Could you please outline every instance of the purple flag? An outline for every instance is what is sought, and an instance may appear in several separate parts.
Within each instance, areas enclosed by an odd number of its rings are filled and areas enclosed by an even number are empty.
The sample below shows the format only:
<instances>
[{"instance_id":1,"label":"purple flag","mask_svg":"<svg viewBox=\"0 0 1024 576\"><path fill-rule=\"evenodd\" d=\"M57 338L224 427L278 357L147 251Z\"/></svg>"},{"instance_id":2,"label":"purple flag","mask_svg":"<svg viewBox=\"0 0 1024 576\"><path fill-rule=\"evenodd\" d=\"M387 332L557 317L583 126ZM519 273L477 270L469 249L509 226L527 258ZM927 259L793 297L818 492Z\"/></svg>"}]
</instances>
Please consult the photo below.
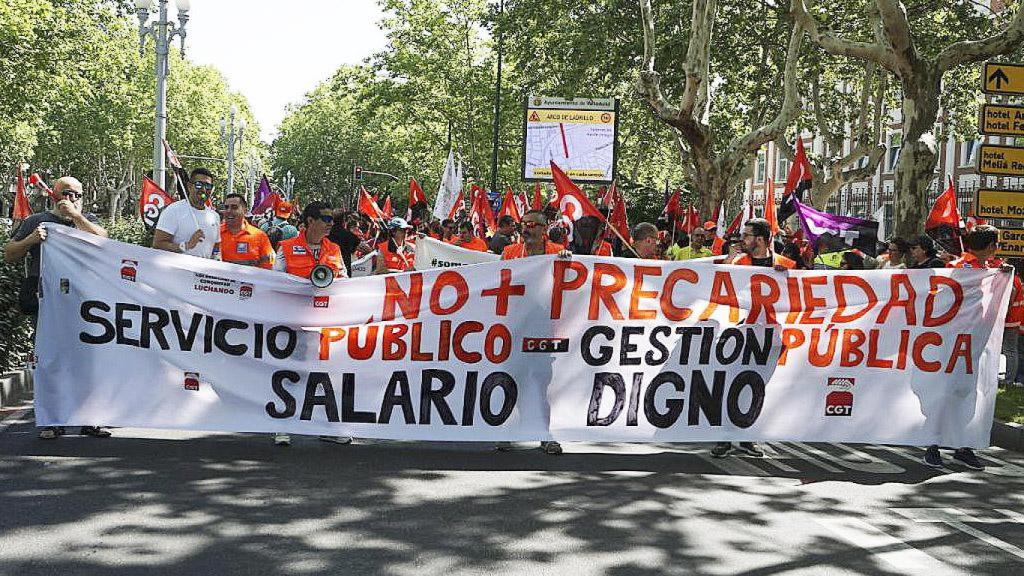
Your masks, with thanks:
<instances>
[{"instance_id":1,"label":"purple flag","mask_svg":"<svg viewBox=\"0 0 1024 576\"><path fill-rule=\"evenodd\" d=\"M872 256L877 254L877 246L878 222L856 217L835 215L817 210L793 198L804 235L811 247L816 249L819 238L825 235L829 235L847 246L858 249Z\"/></svg>"},{"instance_id":2,"label":"purple flag","mask_svg":"<svg viewBox=\"0 0 1024 576\"><path fill-rule=\"evenodd\" d=\"M258 188L255 193L252 214L261 214L271 207L270 203L266 202L272 193L269 182L265 174L263 175Z\"/></svg>"}]
</instances>

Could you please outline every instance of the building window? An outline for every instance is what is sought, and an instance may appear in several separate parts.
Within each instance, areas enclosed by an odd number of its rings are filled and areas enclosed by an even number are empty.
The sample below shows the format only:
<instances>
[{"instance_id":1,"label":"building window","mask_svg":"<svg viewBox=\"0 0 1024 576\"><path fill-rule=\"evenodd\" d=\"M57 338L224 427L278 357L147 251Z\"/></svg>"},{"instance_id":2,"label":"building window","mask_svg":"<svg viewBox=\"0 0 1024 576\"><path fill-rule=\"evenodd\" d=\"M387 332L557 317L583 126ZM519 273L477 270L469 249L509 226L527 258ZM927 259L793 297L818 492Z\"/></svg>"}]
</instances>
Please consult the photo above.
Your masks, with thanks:
<instances>
[{"instance_id":1,"label":"building window","mask_svg":"<svg viewBox=\"0 0 1024 576\"><path fill-rule=\"evenodd\" d=\"M980 141L972 141L970 142L965 142L961 143L961 166L971 166L975 164L977 150L980 144Z\"/></svg>"},{"instance_id":2,"label":"building window","mask_svg":"<svg viewBox=\"0 0 1024 576\"><path fill-rule=\"evenodd\" d=\"M776 179L784 179L788 177L789 169L789 161L783 156L781 154L777 160L776 171Z\"/></svg>"},{"instance_id":3,"label":"building window","mask_svg":"<svg viewBox=\"0 0 1024 576\"><path fill-rule=\"evenodd\" d=\"M755 173L755 182L763 182L766 177L766 155L763 151L758 153L756 168Z\"/></svg>"},{"instance_id":4,"label":"building window","mask_svg":"<svg viewBox=\"0 0 1024 576\"><path fill-rule=\"evenodd\" d=\"M893 172L899 160L902 143L902 135L897 133L889 135L888 140L888 148L886 170L888 172Z\"/></svg>"}]
</instances>

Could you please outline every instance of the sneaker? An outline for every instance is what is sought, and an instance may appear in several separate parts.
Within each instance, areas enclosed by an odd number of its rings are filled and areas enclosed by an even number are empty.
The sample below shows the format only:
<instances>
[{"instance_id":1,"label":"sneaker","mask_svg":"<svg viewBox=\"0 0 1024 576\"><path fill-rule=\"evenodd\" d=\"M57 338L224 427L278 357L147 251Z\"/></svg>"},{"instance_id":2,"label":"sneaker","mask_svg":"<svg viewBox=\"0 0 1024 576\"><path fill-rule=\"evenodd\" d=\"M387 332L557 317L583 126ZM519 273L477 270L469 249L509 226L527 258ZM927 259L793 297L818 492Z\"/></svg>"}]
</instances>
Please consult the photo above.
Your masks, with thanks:
<instances>
[{"instance_id":1,"label":"sneaker","mask_svg":"<svg viewBox=\"0 0 1024 576\"><path fill-rule=\"evenodd\" d=\"M955 451L954 455L954 459L970 469L977 470L985 470L985 465L976 456L970 448L960 448Z\"/></svg>"},{"instance_id":2,"label":"sneaker","mask_svg":"<svg viewBox=\"0 0 1024 576\"><path fill-rule=\"evenodd\" d=\"M943 460L939 451L938 446L933 445L928 447L922 461L928 466L935 468L943 468Z\"/></svg>"},{"instance_id":3,"label":"sneaker","mask_svg":"<svg viewBox=\"0 0 1024 576\"><path fill-rule=\"evenodd\" d=\"M732 449L732 443L728 442L718 442L710 452L712 457L719 458L726 457Z\"/></svg>"},{"instance_id":4,"label":"sneaker","mask_svg":"<svg viewBox=\"0 0 1024 576\"><path fill-rule=\"evenodd\" d=\"M755 443L749 442L739 442L737 450L740 452L744 453L745 455L757 458L761 458L764 457L764 453Z\"/></svg>"},{"instance_id":5,"label":"sneaker","mask_svg":"<svg viewBox=\"0 0 1024 576\"><path fill-rule=\"evenodd\" d=\"M278 433L274 435L274 444L278 446L290 446L290 435L283 433Z\"/></svg>"},{"instance_id":6,"label":"sneaker","mask_svg":"<svg viewBox=\"0 0 1024 576\"><path fill-rule=\"evenodd\" d=\"M344 436L319 436L318 438L320 441L338 444L345 445L350 444L354 441L352 437Z\"/></svg>"},{"instance_id":7,"label":"sneaker","mask_svg":"<svg viewBox=\"0 0 1024 576\"><path fill-rule=\"evenodd\" d=\"M58 437L61 433L61 429L58 427L54 427L45 427L40 430L38 438L43 439L54 439Z\"/></svg>"},{"instance_id":8,"label":"sneaker","mask_svg":"<svg viewBox=\"0 0 1024 576\"><path fill-rule=\"evenodd\" d=\"M551 455L558 455L563 453L563 450L559 442L554 441L548 441L544 442L541 442L541 447L546 454Z\"/></svg>"},{"instance_id":9,"label":"sneaker","mask_svg":"<svg viewBox=\"0 0 1024 576\"><path fill-rule=\"evenodd\" d=\"M495 450L504 452L505 451L511 451L514 445L510 442L504 441L502 442L498 442L495 446Z\"/></svg>"},{"instance_id":10,"label":"sneaker","mask_svg":"<svg viewBox=\"0 0 1024 576\"><path fill-rule=\"evenodd\" d=\"M112 435L110 432L98 426L82 426L80 430L80 435L85 436L89 436L99 438L108 438Z\"/></svg>"}]
</instances>

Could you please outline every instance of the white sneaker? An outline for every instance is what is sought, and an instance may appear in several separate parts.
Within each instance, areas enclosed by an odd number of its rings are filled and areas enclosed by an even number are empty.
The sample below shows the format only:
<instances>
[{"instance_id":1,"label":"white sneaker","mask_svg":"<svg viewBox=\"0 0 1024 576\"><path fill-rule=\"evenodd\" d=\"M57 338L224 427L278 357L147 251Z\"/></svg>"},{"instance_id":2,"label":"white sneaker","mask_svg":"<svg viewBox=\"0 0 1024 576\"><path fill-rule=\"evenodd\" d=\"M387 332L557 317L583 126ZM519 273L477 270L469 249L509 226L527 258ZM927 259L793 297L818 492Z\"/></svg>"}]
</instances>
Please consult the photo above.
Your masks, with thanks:
<instances>
[{"instance_id":1,"label":"white sneaker","mask_svg":"<svg viewBox=\"0 0 1024 576\"><path fill-rule=\"evenodd\" d=\"M334 443L344 445L349 444L353 442L353 438L346 436L319 436L319 441Z\"/></svg>"},{"instance_id":2,"label":"white sneaker","mask_svg":"<svg viewBox=\"0 0 1024 576\"><path fill-rule=\"evenodd\" d=\"M290 435L283 433L278 433L274 435L274 444L278 446L290 446Z\"/></svg>"}]
</instances>

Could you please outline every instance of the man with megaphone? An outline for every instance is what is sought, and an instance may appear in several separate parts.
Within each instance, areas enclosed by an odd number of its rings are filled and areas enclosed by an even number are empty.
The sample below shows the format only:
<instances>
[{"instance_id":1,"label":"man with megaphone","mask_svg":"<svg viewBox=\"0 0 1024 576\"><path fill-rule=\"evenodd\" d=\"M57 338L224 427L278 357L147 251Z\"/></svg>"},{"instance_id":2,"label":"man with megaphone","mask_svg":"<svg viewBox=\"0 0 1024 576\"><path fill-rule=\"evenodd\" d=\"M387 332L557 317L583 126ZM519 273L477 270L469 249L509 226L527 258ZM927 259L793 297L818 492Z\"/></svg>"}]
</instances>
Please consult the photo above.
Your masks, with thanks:
<instances>
[{"instance_id":1,"label":"man with megaphone","mask_svg":"<svg viewBox=\"0 0 1024 576\"><path fill-rule=\"evenodd\" d=\"M333 214L329 205L320 201L314 201L307 204L301 215L302 228L296 237L280 241L273 269L309 279L317 288L326 288L335 278L347 278L346 270L344 266L340 247L327 238L333 223ZM320 436L320 440L342 444L352 443L352 437L336 437ZM275 444L286 446L290 444L290 435L278 432L275 436Z\"/></svg>"}]
</instances>

